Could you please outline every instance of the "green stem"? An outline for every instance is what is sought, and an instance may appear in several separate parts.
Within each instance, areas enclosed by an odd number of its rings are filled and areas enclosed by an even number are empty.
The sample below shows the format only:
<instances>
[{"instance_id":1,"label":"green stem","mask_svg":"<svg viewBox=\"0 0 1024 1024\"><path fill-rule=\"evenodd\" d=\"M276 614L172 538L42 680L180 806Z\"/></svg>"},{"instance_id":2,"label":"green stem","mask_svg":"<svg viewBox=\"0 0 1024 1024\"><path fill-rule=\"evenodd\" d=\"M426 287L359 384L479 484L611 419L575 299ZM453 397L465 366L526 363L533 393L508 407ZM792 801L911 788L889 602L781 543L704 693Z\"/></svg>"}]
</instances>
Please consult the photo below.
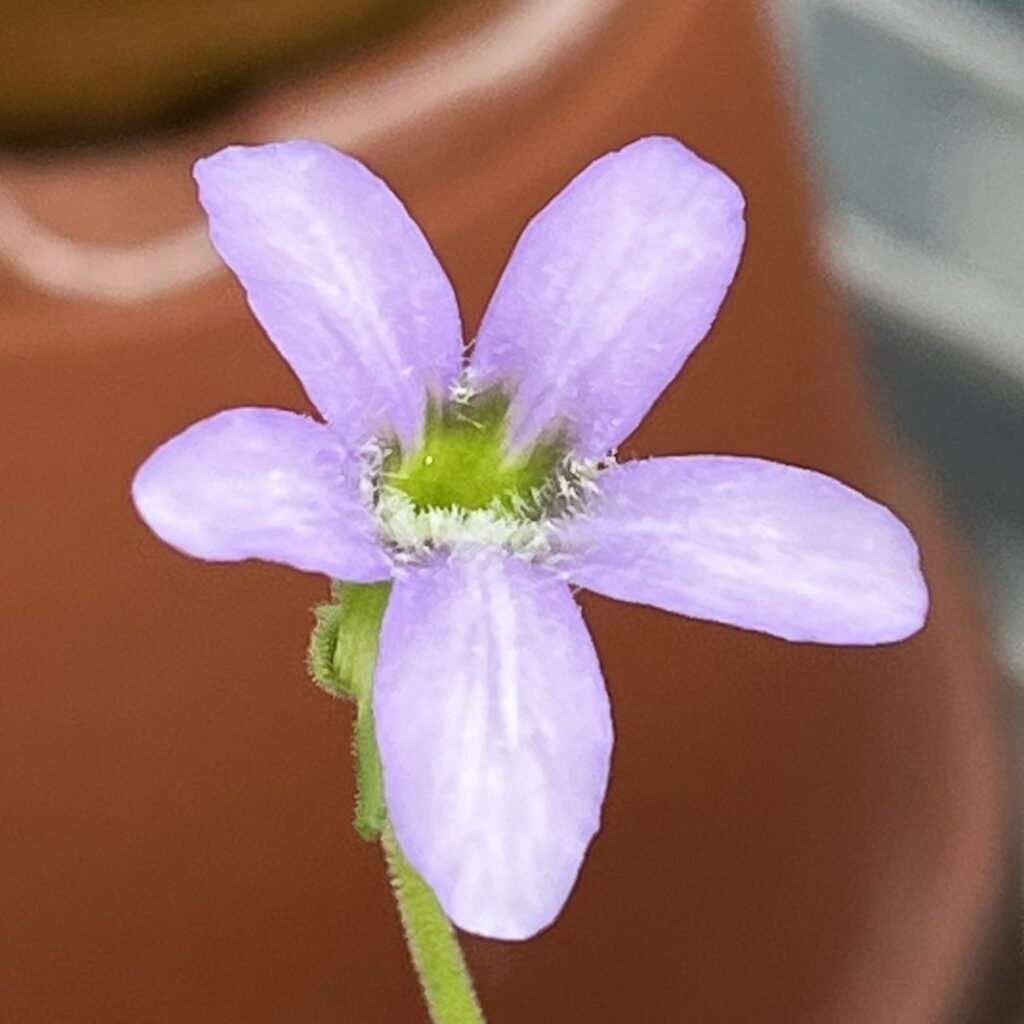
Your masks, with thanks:
<instances>
[{"instance_id":1,"label":"green stem","mask_svg":"<svg viewBox=\"0 0 1024 1024\"><path fill-rule=\"evenodd\" d=\"M368 842L380 837L410 954L418 976L433 1024L484 1024L485 1020L453 929L428 884L404 857L387 816L382 771L372 706L372 687L378 652L380 630L390 593L390 584L338 584L335 589L336 602L316 609L317 624L309 648L309 669L318 683L331 693L354 700L356 707L354 749L357 783L356 831Z\"/></svg>"},{"instance_id":2,"label":"green stem","mask_svg":"<svg viewBox=\"0 0 1024 1024\"><path fill-rule=\"evenodd\" d=\"M436 1024L484 1024L484 1017L459 945L453 930L430 887L406 859L396 839L391 824L386 822L382 831L381 839L409 951L418 975L432 1021Z\"/></svg>"},{"instance_id":3,"label":"green stem","mask_svg":"<svg viewBox=\"0 0 1024 1024\"><path fill-rule=\"evenodd\" d=\"M371 842L381 836L387 817L383 780L383 772L375 732L375 722L371 702L367 699L359 699L357 706L353 751L355 756L357 781L356 796L355 829L362 838Z\"/></svg>"}]
</instances>

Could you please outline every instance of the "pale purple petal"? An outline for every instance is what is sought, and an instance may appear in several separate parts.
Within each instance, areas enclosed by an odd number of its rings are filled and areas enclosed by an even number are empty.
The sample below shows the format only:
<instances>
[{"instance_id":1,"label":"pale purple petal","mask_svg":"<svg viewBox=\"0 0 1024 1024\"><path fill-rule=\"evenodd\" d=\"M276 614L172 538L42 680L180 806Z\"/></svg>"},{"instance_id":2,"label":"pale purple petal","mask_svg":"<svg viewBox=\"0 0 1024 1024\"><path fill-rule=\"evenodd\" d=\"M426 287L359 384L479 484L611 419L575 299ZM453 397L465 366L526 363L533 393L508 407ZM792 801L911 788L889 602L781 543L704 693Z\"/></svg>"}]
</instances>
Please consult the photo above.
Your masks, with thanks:
<instances>
[{"instance_id":1,"label":"pale purple petal","mask_svg":"<svg viewBox=\"0 0 1024 1024\"><path fill-rule=\"evenodd\" d=\"M196 424L158 448L140 468L132 485L133 499L142 518L161 539L189 555L217 562L257 558L353 581L382 580L390 575L390 562L375 540L373 519L359 498L359 459L350 457L330 429L296 413L264 408L244 408L225 411Z\"/></svg>"},{"instance_id":2,"label":"pale purple petal","mask_svg":"<svg viewBox=\"0 0 1024 1024\"><path fill-rule=\"evenodd\" d=\"M195 175L215 246L246 288L251 307L324 416L349 443L359 445L374 434L392 430L410 444L422 428L426 388L444 394L460 371L462 352L460 319L452 287L419 228L387 185L356 160L317 142L287 142L254 147L230 147L196 164Z\"/></svg>"},{"instance_id":3,"label":"pale purple petal","mask_svg":"<svg viewBox=\"0 0 1024 1024\"><path fill-rule=\"evenodd\" d=\"M728 456L687 456L628 463L608 470L597 480L598 494L590 512L567 525L561 539L570 549L565 568L573 582L612 597L773 634L791 640L843 644L878 644L902 639L922 628L928 610L928 592L920 570L918 549L908 529L886 508L833 479L816 472L759 459Z\"/></svg>"},{"instance_id":4,"label":"pale purple petal","mask_svg":"<svg viewBox=\"0 0 1024 1024\"><path fill-rule=\"evenodd\" d=\"M563 582L542 568L494 554L414 570L396 581L382 630L374 703L389 815L405 854L435 890L443 909L460 929L510 941L529 938L552 922L568 898L588 846L599 825L612 743L610 708L596 654L580 612Z\"/></svg>"},{"instance_id":5,"label":"pale purple petal","mask_svg":"<svg viewBox=\"0 0 1024 1024\"><path fill-rule=\"evenodd\" d=\"M514 251L481 326L472 361L474 377L481 386L506 382L515 395L512 411L514 440L523 447L555 423L568 428L580 456L600 456L629 435L708 331L737 268L744 237L743 196L730 178L671 138L647 138L592 163L527 226Z\"/></svg>"}]
</instances>

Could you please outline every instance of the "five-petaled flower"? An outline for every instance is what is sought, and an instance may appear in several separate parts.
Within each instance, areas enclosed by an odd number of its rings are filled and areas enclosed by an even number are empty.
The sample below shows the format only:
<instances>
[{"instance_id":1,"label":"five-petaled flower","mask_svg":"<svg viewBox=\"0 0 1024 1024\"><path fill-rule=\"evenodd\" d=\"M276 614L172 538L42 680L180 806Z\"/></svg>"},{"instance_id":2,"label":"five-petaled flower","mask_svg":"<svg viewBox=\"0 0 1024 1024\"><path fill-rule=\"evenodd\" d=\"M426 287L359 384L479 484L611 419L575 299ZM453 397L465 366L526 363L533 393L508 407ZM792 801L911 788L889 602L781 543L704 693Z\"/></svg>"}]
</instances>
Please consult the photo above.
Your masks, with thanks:
<instances>
[{"instance_id":1,"label":"five-petaled flower","mask_svg":"<svg viewBox=\"0 0 1024 1024\"><path fill-rule=\"evenodd\" d=\"M213 560L266 559L352 582L394 581L381 632L373 698L389 816L401 845L455 923L472 932L508 939L528 938L552 922L566 901L599 821L612 749L612 720L599 662L570 586L803 642L874 645L899 640L921 628L929 601L909 531L884 507L817 472L754 458L697 454L616 464L611 452L630 434L709 329L737 268L744 237L743 195L729 177L670 138L647 138L593 162L529 224L515 248L466 361L457 303L447 276L399 199L361 163L318 143L297 142L223 150L195 167L215 246L244 285L252 308L326 421L271 408L231 409L196 424L158 449L136 475L133 497L142 516L161 538L190 555Z\"/></svg>"}]
</instances>

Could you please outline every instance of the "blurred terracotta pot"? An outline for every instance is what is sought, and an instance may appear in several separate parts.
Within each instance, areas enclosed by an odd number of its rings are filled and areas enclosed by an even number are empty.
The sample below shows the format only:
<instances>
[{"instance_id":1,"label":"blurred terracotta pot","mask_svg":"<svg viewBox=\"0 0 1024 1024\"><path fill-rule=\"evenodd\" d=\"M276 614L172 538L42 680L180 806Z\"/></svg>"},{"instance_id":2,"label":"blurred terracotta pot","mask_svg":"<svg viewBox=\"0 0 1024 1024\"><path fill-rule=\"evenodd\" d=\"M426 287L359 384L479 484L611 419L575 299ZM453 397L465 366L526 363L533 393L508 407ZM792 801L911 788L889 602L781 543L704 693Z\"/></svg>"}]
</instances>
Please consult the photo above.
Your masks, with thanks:
<instances>
[{"instance_id":1,"label":"blurred terracotta pot","mask_svg":"<svg viewBox=\"0 0 1024 1024\"><path fill-rule=\"evenodd\" d=\"M3 161L0 405L4 491L4 677L0 772L3 801L0 988L8 1020L31 1022L392 1022L424 1019L377 852L350 829L349 712L307 683L302 662L312 606L326 594L326 581L259 564L220 567L187 560L158 544L135 519L127 494L132 471L157 443L199 417L238 403L304 407L305 400L206 247L187 171L194 158L227 142L314 135L360 154L397 187L436 245L473 326L525 219L595 155L647 133L674 134L731 172L749 196L749 245L739 277L713 333L626 448L629 455L696 451L754 454L820 468L893 505L922 539L935 607L926 632L902 646L860 650L800 646L584 596L612 693L618 741L604 826L561 921L526 945L466 942L492 1024L567 1021L819 1022L937 1024L962 1004L990 940L1008 863L1006 743L987 643L925 494L879 439L847 328L814 258L801 165L752 3L525 1L457 12L355 65L290 85L185 138L37 163Z\"/></svg>"}]
</instances>

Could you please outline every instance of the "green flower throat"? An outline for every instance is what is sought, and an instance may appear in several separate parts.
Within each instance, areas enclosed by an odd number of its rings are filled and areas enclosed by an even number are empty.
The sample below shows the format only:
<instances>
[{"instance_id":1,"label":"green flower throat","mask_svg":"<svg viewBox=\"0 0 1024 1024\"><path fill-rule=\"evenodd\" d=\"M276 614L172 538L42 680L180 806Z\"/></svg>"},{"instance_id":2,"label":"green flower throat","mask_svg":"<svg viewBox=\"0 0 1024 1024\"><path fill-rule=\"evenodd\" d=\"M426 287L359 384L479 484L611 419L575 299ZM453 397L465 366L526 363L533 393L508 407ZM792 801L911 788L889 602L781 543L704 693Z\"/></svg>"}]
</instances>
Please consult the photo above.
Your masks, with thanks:
<instances>
[{"instance_id":1,"label":"green flower throat","mask_svg":"<svg viewBox=\"0 0 1024 1024\"><path fill-rule=\"evenodd\" d=\"M438 549L496 547L528 557L550 555L553 541L552 524L581 507L600 466L596 463L579 463L567 457L569 448L564 434L550 433L521 453L509 446L509 399L503 392L493 391L470 397L459 395L447 402L431 401L428 405L423 434L418 447L405 453L397 443L386 446L374 486L374 508L385 544L400 555L414 559Z\"/></svg>"},{"instance_id":2,"label":"green flower throat","mask_svg":"<svg viewBox=\"0 0 1024 1024\"><path fill-rule=\"evenodd\" d=\"M508 444L508 397L498 391L468 399L458 399L445 403L429 402L422 441L417 449L407 454L395 451L384 462L384 485L407 496L419 512L428 509L499 510L522 517L540 513L541 497L556 480L567 450L561 438L540 441L522 455L510 452Z\"/></svg>"}]
</instances>

